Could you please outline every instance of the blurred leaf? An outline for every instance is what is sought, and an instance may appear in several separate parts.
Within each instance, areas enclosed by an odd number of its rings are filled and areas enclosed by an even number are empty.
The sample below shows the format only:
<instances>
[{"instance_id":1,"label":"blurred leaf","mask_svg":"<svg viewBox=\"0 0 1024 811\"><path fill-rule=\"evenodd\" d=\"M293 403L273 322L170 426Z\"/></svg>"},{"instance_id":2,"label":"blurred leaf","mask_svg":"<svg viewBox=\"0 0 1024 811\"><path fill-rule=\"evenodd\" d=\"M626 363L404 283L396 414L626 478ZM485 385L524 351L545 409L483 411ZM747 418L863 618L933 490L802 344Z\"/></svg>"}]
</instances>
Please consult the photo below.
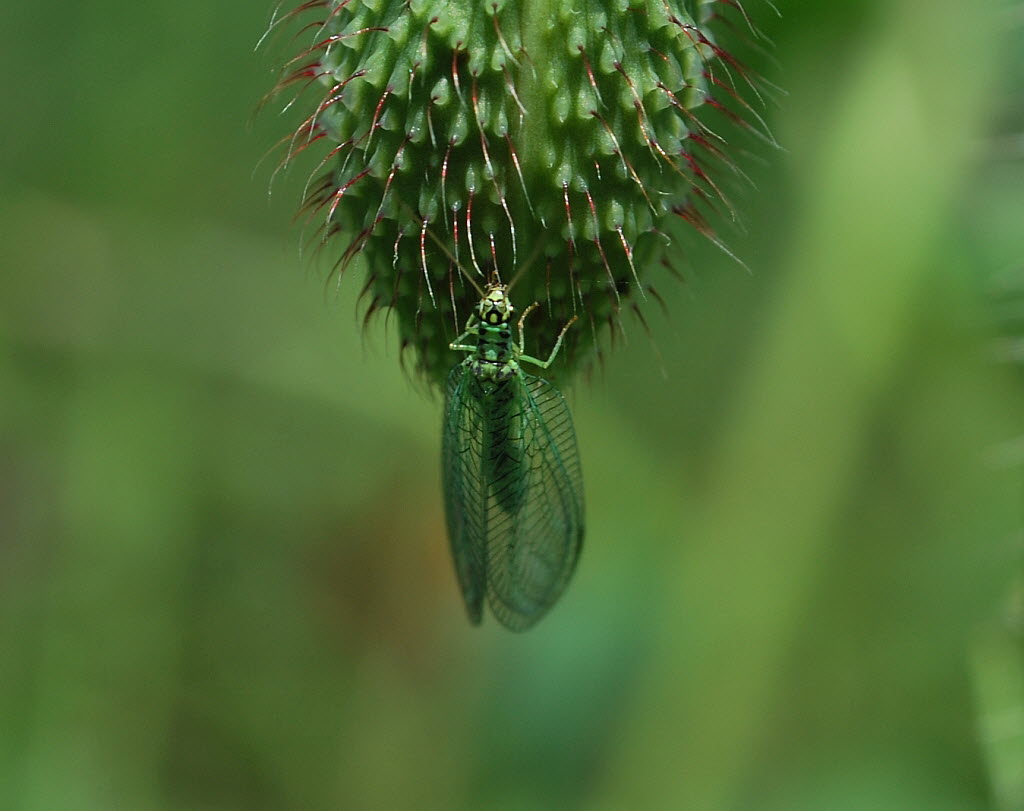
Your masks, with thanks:
<instances>
[{"instance_id":1,"label":"blurred leaf","mask_svg":"<svg viewBox=\"0 0 1024 811\"><path fill-rule=\"evenodd\" d=\"M1024 807L1024 588L1018 583L1003 622L988 628L980 634L974 649L973 668L979 713L979 731L991 776L997 811L1010 811Z\"/></svg>"}]
</instances>

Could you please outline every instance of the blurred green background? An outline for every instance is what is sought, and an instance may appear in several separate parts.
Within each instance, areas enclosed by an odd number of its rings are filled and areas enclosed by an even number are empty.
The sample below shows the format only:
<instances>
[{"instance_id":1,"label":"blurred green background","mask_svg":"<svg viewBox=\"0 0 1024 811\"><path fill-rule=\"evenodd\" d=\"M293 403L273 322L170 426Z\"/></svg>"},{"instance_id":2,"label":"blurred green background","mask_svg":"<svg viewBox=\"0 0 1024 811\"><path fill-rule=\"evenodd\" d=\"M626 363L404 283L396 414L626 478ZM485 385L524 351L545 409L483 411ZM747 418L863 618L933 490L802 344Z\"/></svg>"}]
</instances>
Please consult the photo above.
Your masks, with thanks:
<instances>
[{"instance_id":1,"label":"blurred green background","mask_svg":"<svg viewBox=\"0 0 1024 811\"><path fill-rule=\"evenodd\" d=\"M1024 588L1021 575L1021 472L1024 450L1024 5L1017 2L844 2L746 4L776 46L755 67L789 91L766 114L785 151L754 147L744 163L756 185L741 201L746 229L722 233L752 274L691 235L686 284L649 275L667 301L668 317L649 304L650 340L636 320L602 369L571 392L587 486L588 536L578 575L553 613L526 636L468 626L448 558L439 483L440 404L400 372L395 338L380 319L363 334L354 316L358 278L324 286L325 268L302 257L292 215L305 174L297 171L266 194L272 163L253 168L287 126L271 110L245 123L274 78L273 53L252 53L271 9L240 0L147 5L104 1L9 5L0 15L3 113L0 202L0 809L15 811L386 809L691 809L695 811L1024 809Z\"/></svg>"}]
</instances>

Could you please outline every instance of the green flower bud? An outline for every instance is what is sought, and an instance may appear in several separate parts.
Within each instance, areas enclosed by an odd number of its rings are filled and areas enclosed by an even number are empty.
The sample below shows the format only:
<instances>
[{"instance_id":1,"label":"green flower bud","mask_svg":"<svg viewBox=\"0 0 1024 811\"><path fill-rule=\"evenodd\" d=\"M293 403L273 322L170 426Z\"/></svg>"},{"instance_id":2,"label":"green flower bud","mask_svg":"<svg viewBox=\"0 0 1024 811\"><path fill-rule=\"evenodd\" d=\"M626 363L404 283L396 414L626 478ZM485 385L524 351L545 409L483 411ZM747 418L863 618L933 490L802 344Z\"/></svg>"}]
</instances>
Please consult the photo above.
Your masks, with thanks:
<instances>
[{"instance_id":1,"label":"green flower bud","mask_svg":"<svg viewBox=\"0 0 1024 811\"><path fill-rule=\"evenodd\" d=\"M562 326L575 314L581 320L565 337L563 368L584 357L606 323L613 328L627 298L638 294L644 272L667 246L666 224L680 217L710 235L702 212L719 193L705 166L722 158L719 139L698 118L702 108L715 107L740 122L732 83L744 71L717 46L710 28L714 6L739 7L735 0L537 0L533 2L442 0L325 0L300 6L321 10L314 43L289 62L282 86L308 76L326 88L293 136L286 162L313 141L330 144L319 178L310 184L305 206L327 244L340 244L339 271L360 259L366 269L367 316L385 307L396 313L403 348L413 348L417 367L436 383L462 358L447 345L459 333L492 271L501 275L520 310L538 300L544 313L532 317L528 338L533 354L544 355Z\"/></svg>"}]
</instances>

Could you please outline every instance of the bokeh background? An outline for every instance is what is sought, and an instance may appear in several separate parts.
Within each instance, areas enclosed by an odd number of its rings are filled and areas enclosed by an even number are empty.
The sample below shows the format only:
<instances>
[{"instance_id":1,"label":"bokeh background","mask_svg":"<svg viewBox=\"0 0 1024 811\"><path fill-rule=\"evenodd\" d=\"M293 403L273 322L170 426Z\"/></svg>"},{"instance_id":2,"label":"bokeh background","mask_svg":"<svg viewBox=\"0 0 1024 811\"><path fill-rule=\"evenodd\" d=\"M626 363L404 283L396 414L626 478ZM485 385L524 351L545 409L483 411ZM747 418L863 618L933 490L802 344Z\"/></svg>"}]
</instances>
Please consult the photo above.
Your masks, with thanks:
<instances>
[{"instance_id":1,"label":"bokeh background","mask_svg":"<svg viewBox=\"0 0 1024 811\"><path fill-rule=\"evenodd\" d=\"M1024 594L1021 535L1024 440L1024 6L1018 2L931 0L804 2L746 3L775 48L750 60L785 90L765 111L783 152L752 143L743 164L755 184L740 195L745 227L722 230L751 273L696 237L686 239L686 282L650 275L668 306L644 308L651 336L634 320L602 367L571 391L587 486L588 534L581 566L562 602L525 636L467 624L448 558L439 486L440 403L400 371L395 335L381 319L364 332L355 318L358 278L326 283L326 267L301 254L292 215L305 173L283 177L267 199L272 162L253 167L287 127L272 110L245 124L274 77L275 50L252 52L272 10L252 0L6 4L0 18L0 608L0 808L14 811L408 809L665 809L753 811L1024 809Z\"/></svg>"}]
</instances>

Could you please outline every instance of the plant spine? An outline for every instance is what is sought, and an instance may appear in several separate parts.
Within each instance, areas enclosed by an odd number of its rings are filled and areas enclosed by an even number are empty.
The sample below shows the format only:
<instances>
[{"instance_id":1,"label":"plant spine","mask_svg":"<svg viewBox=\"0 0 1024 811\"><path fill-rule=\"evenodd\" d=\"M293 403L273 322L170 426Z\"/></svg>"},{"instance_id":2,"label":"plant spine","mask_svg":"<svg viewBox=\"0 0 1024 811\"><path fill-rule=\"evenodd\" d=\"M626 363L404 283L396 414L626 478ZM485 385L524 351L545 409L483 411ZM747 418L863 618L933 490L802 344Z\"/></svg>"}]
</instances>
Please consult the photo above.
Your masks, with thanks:
<instances>
[{"instance_id":1,"label":"plant spine","mask_svg":"<svg viewBox=\"0 0 1024 811\"><path fill-rule=\"evenodd\" d=\"M644 272L665 255L672 223L682 219L711 236L704 212L725 201L706 167L727 162L723 140L702 121L708 111L740 125L749 111L736 88L747 75L716 43L711 31L717 7L742 12L736 0L493 0L312 0L292 13L319 10L312 44L290 61L277 90L305 81L325 88L286 143L285 165L312 145L326 144L303 203L323 244L341 246L336 265L342 271L359 259L366 267L366 315L388 307L396 314L403 348L413 349L417 367L437 383L460 358L447 345L460 331L479 295L465 275L482 287L494 269L513 286L517 301L540 301L546 315L534 327L535 355L550 347L562 325L575 314L582 322L567 334L564 355L570 364L585 356L606 324L614 331L623 308L647 289Z\"/></svg>"}]
</instances>

